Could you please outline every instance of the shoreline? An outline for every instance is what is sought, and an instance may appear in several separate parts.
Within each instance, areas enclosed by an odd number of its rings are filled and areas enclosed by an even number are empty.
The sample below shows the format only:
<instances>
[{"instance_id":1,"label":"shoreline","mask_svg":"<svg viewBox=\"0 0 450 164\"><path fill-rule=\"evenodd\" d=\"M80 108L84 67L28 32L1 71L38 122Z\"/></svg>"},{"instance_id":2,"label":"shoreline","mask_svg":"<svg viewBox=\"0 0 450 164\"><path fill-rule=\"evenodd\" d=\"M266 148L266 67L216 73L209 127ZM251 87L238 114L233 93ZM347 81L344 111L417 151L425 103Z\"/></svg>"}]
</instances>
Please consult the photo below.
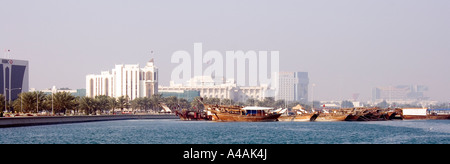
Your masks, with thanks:
<instances>
[{"instance_id":1,"label":"shoreline","mask_svg":"<svg viewBox=\"0 0 450 164\"><path fill-rule=\"evenodd\" d=\"M78 123L84 122L105 121L119 120L140 119L180 119L176 115L164 114L158 115L160 114L151 114L147 115L107 115L85 116L42 116L20 117L0 117L0 128L15 127L27 126L46 125L55 124Z\"/></svg>"}]
</instances>

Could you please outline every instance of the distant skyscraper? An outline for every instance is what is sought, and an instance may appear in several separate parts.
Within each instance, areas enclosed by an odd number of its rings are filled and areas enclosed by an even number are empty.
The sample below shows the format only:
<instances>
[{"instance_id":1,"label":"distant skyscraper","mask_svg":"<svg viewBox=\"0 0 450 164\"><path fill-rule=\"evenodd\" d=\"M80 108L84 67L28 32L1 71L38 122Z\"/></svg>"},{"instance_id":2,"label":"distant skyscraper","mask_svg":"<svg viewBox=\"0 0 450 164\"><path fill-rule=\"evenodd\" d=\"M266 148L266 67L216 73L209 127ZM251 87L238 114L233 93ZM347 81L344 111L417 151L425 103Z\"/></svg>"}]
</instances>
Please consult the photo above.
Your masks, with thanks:
<instances>
[{"instance_id":1,"label":"distant skyscraper","mask_svg":"<svg viewBox=\"0 0 450 164\"><path fill-rule=\"evenodd\" d=\"M278 94L276 94L275 99L278 100L285 100L288 102L298 101L299 102L307 102L308 100L308 89L309 81L308 72L280 72L279 75Z\"/></svg>"},{"instance_id":2,"label":"distant skyscraper","mask_svg":"<svg viewBox=\"0 0 450 164\"><path fill-rule=\"evenodd\" d=\"M3 89L0 89L0 94L5 95L7 100L11 100L12 101L18 98L18 95L24 91L28 91L29 89L29 71L28 61L23 60L9 59L1 59L0 68L1 69L0 74L0 85Z\"/></svg>"},{"instance_id":3,"label":"distant skyscraper","mask_svg":"<svg viewBox=\"0 0 450 164\"><path fill-rule=\"evenodd\" d=\"M116 65L114 69L113 68L111 72L107 71L103 71L100 75L96 75L92 74L86 76L86 96L90 97L94 97L98 95L105 95L113 97L128 96L132 100L139 97L149 97L154 94L158 93L158 68L154 65L154 61L155 60L151 59L144 68L140 68L139 64L131 65Z\"/></svg>"}]
</instances>

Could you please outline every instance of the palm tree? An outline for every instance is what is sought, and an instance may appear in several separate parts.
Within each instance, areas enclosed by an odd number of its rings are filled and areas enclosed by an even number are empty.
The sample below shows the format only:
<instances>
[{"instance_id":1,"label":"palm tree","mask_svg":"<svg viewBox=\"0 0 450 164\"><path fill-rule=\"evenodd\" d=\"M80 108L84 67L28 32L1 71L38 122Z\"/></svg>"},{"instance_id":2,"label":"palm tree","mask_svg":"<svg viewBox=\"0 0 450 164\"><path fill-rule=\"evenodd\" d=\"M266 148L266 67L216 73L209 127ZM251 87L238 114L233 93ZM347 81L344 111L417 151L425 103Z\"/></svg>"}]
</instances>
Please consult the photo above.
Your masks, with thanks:
<instances>
[{"instance_id":1,"label":"palm tree","mask_svg":"<svg viewBox=\"0 0 450 164\"><path fill-rule=\"evenodd\" d=\"M284 108L285 108L286 104L285 100L276 100L272 105L271 107L277 108L281 108L279 107Z\"/></svg>"},{"instance_id":2,"label":"palm tree","mask_svg":"<svg viewBox=\"0 0 450 164\"><path fill-rule=\"evenodd\" d=\"M115 108L118 108L119 104L116 98L112 97L109 97L109 106L112 110L113 115L115 113L114 109L115 111Z\"/></svg>"},{"instance_id":3,"label":"palm tree","mask_svg":"<svg viewBox=\"0 0 450 164\"><path fill-rule=\"evenodd\" d=\"M189 102L187 102L189 101L183 98L179 98L178 101L178 106L179 104L182 109L187 109L191 108L191 106Z\"/></svg>"},{"instance_id":4,"label":"palm tree","mask_svg":"<svg viewBox=\"0 0 450 164\"><path fill-rule=\"evenodd\" d=\"M2 94L0 94L0 111L3 112L5 108L5 96Z\"/></svg>"},{"instance_id":5,"label":"palm tree","mask_svg":"<svg viewBox=\"0 0 450 164\"><path fill-rule=\"evenodd\" d=\"M36 92L31 92L33 93L33 97L37 99L35 99L37 104L35 107L36 107L37 114L40 110L41 111L48 109L48 106L46 102L46 95L41 91L34 91Z\"/></svg>"},{"instance_id":6,"label":"palm tree","mask_svg":"<svg viewBox=\"0 0 450 164\"><path fill-rule=\"evenodd\" d=\"M66 111L70 109L74 109L75 105L76 105L75 100L75 98L71 93L67 92L60 92L53 94L53 104L54 112L64 112L62 113L66 114ZM50 102L51 100L51 95L49 95L50 97ZM54 114L56 113L52 113Z\"/></svg>"},{"instance_id":7,"label":"palm tree","mask_svg":"<svg viewBox=\"0 0 450 164\"><path fill-rule=\"evenodd\" d=\"M247 100L245 104L247 106L255 106L258 102L258 100L251 98L247 99Z\"/></svg>"},{"instance_id":8,"label":"palm tree","mask_svg":"<svg viewBox=\"0 0 450 164\"><path fill-rule=\"evenodd\" d=\"M128 96L124 97L126 96L120 96L120 98L119 96L117 100L118 104L118 108L120 108L122 113L123 113L123 109L126 108L130 107L129 106L129 103Z\"/></svg>"},{"instance_id":9,"label":"palm tree","mask_svg":"<svg viewBox=\"0 0 450 164\"><path fill-rule=\"evenodd\" d=\"M260 101L256 104L259 106L271 107L274 106L275 102L274 97L266 97L262 102Z\"/></svg>"},{"instance_id":10,"label":"palm tree","mask_svg":"<svg viewBox=\"0 0 450 164\"><path fill-rule=\"evenodd\" d=\"M233 100L229 99L222 99L221 102L221 104L226 105L234 105L235 104Z\"/></svg>"},{"instance_id":11,"label":"palm tree","mask_svg":"<svg viewBox=\"0 0 450 164\"><path fill-rule=\"evenodd\" d=\"M144 101L143 98L136 98L130 102L131 108L134 110L138 110L136 109L142 110L144 108L143 101Z\"/></svg>"},{"instance_id":12,"label":"palm tree","mask_svg":"<svg viewBox=\"0 0 450 164\"><path fill-rule=\"evenodd\" d=\"M166 97L164 100L164 101L168 107L172 110L176 110L176 109L178 106L178 98L175 96L169 96L171 97Z\"/></svg>"},{"instance_id":13,"label":"palm tree","mask_svg":"<svg viewBox=\"0 0 450 164\"><path fill-rule=\"evenodd\" d=\"M19 95L18 99L15 100L12 105L13 105L14 109L18 109L16 111L21 110L19 109L23 108L23 112L38 112L40 111L49 109L49 103L51 104L46 97L45 93L38 91L34 91L36 92L24 92L20 94Z\"/></svg>"},{"instance_id":14,"label":"palm tree","mask_svg":"<svg viewBox=\"0 0 450 164\"><path fill-rule=\"evenodd\" d=\"M220 104L221 100L218 98L207 98L206 100L206 97L204 101L209 104Z\"/></svg>"},{"instance_id":15,"label":"palm tree","mask_svg":"<svg viewBox=\"0 0 450 164\"><path fill-rule=\"evenodd\" d=\"M145 112L149 111L147 110L153 107L152 100L151 98L147 97L143 97L143 104Z\"/></svg>"},{"instance_id":16,"label":"palm tree","mask_svg":"<svg viewBox=\"0 0 450 164\"><path fill-rule=\"evenodd\" d=\"M97 110L100 110L101 113L105 113L105 111L110 109L110 103L109 96L103 95L97 95L99 96L95 96L95 98L94 98L97 104Z\"/></svg>"},{"instance_id":17,"label":"palm tree","mask_svg":"<svg viewBox=\"0 0 450 164\"><path fill-rule=\"evenodd\" d=\"M79 110L80 109L84 111L86 115L88 115L94 112L95 110L96 103L94 99L90 97L83 97L79 98L78 102L79 106Z\"/></svg>"},{"instance_id":18,"label":"palm tree","mask_svg":"<svg viewBox=\"0 0 450 164\"><path fill-rule=\"evenodd\" d=\"M150 99L150 105L153 111L159 111L159 103L163 102L164 101L164 97L163 99L162 94L155 94L151 96Z\"/></svg>"}]
</instances>

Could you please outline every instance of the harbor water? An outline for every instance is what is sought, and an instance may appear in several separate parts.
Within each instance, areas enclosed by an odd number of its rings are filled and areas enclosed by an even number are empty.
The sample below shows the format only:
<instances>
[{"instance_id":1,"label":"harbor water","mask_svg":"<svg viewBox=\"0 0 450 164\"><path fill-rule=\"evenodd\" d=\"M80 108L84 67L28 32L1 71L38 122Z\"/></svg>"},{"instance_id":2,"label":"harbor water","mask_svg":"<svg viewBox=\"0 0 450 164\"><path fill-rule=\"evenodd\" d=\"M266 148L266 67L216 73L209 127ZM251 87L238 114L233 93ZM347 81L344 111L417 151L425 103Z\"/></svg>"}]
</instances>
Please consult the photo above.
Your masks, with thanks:
<instances>
[{"instance_id":1,"label":"harbor water","mask_svg":"<svg viewBox=\"0 0 450 164\"><path fill-rule=\"evenodd\" d=\"M450 144L450 120L428 120L361 122L240 122L217 122L168 120L150 120L129 120L107 121L80 123L49 125L6 128L0 128L0 144L122 144Z\"/></svg>"}]
</instances>

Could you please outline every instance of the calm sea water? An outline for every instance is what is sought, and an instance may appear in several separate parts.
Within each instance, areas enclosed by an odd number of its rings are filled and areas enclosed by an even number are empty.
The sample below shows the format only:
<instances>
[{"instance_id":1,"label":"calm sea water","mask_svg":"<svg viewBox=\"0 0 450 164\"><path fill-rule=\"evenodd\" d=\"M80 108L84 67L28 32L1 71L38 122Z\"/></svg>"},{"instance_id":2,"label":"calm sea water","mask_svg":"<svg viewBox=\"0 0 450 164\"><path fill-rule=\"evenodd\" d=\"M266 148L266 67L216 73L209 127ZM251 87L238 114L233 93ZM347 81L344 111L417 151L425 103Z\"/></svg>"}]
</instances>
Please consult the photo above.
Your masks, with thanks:
<instances>
[{"instance_id":1,"label":"calm sea water","mask_svg":"<svg viewBox=\"0 0 450 164\"><path fill-rule=\"evenodd\" d=\"M50 144L54 143L69 144L98 144L102 143L109 144L183 144L187 143L192 144L287 144L363 144L367 143L384 144L398 143L403 144L450 144L450 120L427 120L405 121L363 122L290 122L244 123L199 122L191 121L167 120L122 120L120 121L112 121L66 124L5 128L0 128L0 143Z\"/></svg>"}]
</instances>

